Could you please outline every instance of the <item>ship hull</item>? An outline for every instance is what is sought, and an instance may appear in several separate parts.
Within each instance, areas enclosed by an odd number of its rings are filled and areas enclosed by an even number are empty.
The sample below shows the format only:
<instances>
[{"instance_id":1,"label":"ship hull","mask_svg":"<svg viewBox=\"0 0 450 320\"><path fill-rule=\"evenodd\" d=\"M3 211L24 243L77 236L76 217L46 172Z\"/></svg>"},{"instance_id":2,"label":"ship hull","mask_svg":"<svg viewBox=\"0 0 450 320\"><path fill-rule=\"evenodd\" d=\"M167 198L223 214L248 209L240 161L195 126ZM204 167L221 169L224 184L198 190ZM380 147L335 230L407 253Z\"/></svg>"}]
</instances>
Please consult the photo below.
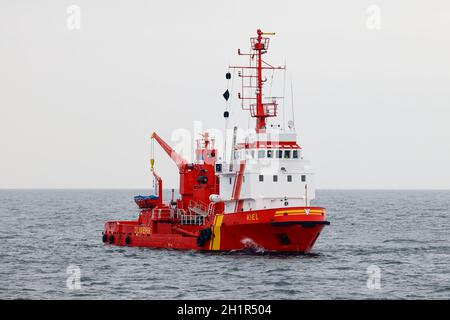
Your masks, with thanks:
<instances>
[{"instance_id":1,"label":"ship hull","mask_svg":"<svg viewBox=\"0 0 450 320\"><path fill-rule=\"evenodd\" d=\"M106 223L103 238L104 243L122 246L126 246L206 251L231 251L248 250L258 252L285 252L306 253L310 252L324 226L329 224L325 219L325 209L316 207L301 207L297 208L284 208L243 212L227 214L217 214L207 219L205 224L200 226L189 225L180 225L176 219L156 219L156 212L144 213L149 215L148 219L143 219L136 221L112 221ZM206 237L201 238L202 230L207 230Z\"/></svg>"}]
</instances>

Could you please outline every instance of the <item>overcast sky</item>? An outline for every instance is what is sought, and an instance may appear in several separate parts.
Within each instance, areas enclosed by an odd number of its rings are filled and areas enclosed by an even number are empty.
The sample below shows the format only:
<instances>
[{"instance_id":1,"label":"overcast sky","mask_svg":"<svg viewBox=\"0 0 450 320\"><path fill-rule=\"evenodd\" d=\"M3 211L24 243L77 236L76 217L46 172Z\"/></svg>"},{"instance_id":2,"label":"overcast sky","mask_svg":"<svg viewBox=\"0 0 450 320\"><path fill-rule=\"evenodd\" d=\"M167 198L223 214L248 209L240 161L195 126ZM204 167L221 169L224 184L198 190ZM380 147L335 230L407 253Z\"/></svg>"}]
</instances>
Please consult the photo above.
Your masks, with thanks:
<instances>
[{"instance_id":1,"label":"overcast sky","mask_svg":"<svg viewBox=\"0 0 450 320\"><path fill-rule=\"evenodd\" d=\"M379 188L450 189L450 2L446 0L414 1L410 0L276 1L175 1L1 0L0 5L0 188L145 188L151 186L149 166L151 132L156 131L170 143L173 131L182 128L193 131L195 121L202 121L204 128L224 128L223 113L225 106L222 94L228 84L224 76L228 65L243 62L236 55L237 48L248 49L248 39L258 28L277 33L271 43L269 62L288 65L287 78L294 83L295 120L304 154L313 164L318 188ZM167 187L178 186L176 167L157 149L156 167L164 179ZM248 115L232 102L231 111L234 121L247 123ZM70 4L80 7L80 30L74 22ZM380 16L374 16L373 8L379 9Z\"/></svg>"}]
</instances>

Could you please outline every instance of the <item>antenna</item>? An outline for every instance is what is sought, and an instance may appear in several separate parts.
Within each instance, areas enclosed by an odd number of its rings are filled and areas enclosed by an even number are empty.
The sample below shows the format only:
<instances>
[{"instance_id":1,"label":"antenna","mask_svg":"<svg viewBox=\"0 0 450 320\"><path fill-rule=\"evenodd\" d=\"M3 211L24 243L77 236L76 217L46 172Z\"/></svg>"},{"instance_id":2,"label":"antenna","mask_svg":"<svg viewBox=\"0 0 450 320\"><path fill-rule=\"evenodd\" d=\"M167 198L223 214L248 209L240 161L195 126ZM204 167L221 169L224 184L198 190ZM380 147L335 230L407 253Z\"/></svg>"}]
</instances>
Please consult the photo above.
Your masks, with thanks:
<instances>
[{"instance_id":1,"label":"antenna","mask_svg":"<svg viewBox=\"0 0 450 320\"><path fill-rule=\"evenodd\" d=\"M285 58L284 64L283 81L283 130L287 129L286 128L285 125L286 125L285 121L286 105L284 97L285 97L286 85L286 60Z\"/></svg>"},{"instance_id":2,"label":"antenna","mask_svg":"<svg viewBox=\"0 0 450 320\"><path fill-rule=\"evenodd\" d=\"M292 121L293 127L295 127L295 123L294 106L294 98L293 89L293 85L292 76L291 78L291 101L292 117Z\"/></svg>"}]
</instances>

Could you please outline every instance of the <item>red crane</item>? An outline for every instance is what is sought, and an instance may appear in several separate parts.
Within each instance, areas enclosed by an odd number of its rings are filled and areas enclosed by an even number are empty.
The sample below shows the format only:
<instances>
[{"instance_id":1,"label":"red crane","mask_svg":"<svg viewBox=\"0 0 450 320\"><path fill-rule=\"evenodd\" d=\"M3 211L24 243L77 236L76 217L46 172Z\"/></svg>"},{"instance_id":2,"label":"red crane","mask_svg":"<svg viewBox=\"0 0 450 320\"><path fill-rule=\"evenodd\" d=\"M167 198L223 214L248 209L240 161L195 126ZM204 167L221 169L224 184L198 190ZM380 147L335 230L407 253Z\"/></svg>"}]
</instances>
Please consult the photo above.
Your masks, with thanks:
<instances>
[{"instance_id":1,"label":"red crane","mask_svg":"<svg viewBox=\"0 0 450 320\"><path fill-rule=\"evenodd\" d=\"M211 148L210 141L207 134L203 136L204 144L200 144L199 150L202 155L203 162L197 163L190 163L175 151L160 137L155 133L150 137L156 141L173 161L174 161L178 168L180 177L179 190L182 199L178 201L178 208L186 210L189 206L201 204L202 206L206 206L210 203L209 196L214 193L217 193L218 189L214 169L216 154L216 150ZM152 155L151 166L153 172L154 159ZM212 160L213 161L209 161L208 157ZM195 200L196 204L192 204Z\"/></svg>"},{"instance_id":2,"label":"red crane","mask_svg":"<svg viewBox=\"0 0 450 320\"><path fill-rule=\"evenodd\" d=\"M162 148L175 163L179 169L180 169L187 164L187 161L180 155L176 152L159 136L154 132L150 138L155 139Z\"/></svg>"}]
</instances>

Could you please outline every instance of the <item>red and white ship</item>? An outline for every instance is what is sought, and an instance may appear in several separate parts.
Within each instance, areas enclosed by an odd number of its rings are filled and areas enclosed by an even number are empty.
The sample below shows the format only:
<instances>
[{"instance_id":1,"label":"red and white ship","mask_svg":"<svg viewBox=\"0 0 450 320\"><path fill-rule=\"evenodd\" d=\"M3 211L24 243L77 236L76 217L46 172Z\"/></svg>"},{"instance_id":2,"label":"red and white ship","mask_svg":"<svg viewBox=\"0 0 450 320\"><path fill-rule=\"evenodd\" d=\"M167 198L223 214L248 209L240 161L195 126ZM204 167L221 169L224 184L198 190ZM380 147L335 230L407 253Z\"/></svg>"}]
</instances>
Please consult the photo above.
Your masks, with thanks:
<instances>
[{"instance_id":1,"label":"red and white ship","mask_svg":"<svg viewBox=\"0 0 450 320\"><path fill-rule=\"evenodd\" d=\"M238 95L242 106L256 121L256 127L254 131L246 135L242 142L236 142L236 130L235 126L229 159L224 155L219 159L214 139L206 132L197 142L194 162L190 163L184 159L155 133L151 136L176 164L180 174L179 199L163 202L163 182L154 169L154 158L151 159L151 168L156 182L155 195L134 197L140 211L137 221L111 221L104 223L103 242L114 245L197 250L204 251L229 251L250 249L268 251L305 253L310 251L324 226L329 224L324 208L309 205L315 197L313 178L308 161L303 159L301 147L297 143L297 136L291 121L287 129L273 124L278 114L278 98L265 96L263 90L266 79L263 75L269 71L285 70L285 67L274 67L261 58L267 52L271 34L257 30L257 35L251 38L251 53L237 53L249 57L250 63L246 66L230 66L230 70L236 71L243 84ZM224 97L228 101L230 95L227 89ZM231 80L232 76L228 71L226 78ZM230 113L226 111L224 115L227 119Z\"/></svg>"}]
</instances>

